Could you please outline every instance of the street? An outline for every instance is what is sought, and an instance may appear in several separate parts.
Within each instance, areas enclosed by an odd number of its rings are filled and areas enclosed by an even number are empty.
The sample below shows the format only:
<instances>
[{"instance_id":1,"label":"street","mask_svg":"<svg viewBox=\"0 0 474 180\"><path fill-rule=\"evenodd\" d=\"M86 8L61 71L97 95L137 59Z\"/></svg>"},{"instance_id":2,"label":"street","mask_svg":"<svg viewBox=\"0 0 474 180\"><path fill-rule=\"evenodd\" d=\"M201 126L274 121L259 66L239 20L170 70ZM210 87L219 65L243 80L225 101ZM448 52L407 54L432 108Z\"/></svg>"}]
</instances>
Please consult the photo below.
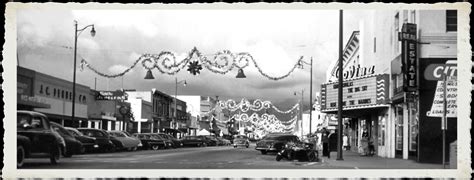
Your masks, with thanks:
<instances>
[{"instance_id":1,"label":"street","mask_svg":"<svg viewBox=\"0 0 474 180\"><path fill-rule=\"evenodd\" d=\"M335 160L335 151L330 160L324 156L320 162L303 162L283 160L277 162L275 159L275 153L270 153L263 155L258 151L255 150L255 144L251 144L249 148L242 147L234 148L230 146L196 147L187 147L174 149L148 150L142 150L131 152L97 153L90 154L76 155L70 158L61 158L59 165L51 165L48 159L26 159L23 169L440 169L443 167L438 164L429 164L417 163L409 160L397 159L392 159L377 157L362 157L353 153L345 152L345 161L339 161Z\"/></svg>"},{"instance_id":2,"label":"street","mask_svg":"<svg viewBox=\"0 0 474 180\"><path fill-rule=\"evenodd\" d=\"M278 163L275 159L275 153L270 153L263 155L258 151L254 150L256 144L252 144L249 148L242 147L234 148L230 146L196 147L187 147L174 149L156 150L158 151L148 150L142 150L131 152L99 153L76 155L70 158L61 158L59 165L51 165L48 159L28 159L25 163L24 168L27 169L232 169L236 168L247 169L300 168L315 168L309 165L322 164L317 162L294 162L282 160Z\"/></svg>"}]
</instances>

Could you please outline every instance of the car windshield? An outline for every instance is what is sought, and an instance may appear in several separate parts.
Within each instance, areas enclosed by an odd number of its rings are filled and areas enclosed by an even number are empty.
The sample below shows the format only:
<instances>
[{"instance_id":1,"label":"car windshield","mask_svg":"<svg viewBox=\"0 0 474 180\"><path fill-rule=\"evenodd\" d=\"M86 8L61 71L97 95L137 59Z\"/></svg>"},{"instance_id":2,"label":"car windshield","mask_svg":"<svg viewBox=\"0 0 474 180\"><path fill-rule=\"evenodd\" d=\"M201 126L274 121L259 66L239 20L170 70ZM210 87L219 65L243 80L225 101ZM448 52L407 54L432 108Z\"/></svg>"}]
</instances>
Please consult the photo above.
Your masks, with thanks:
<instances>
[{"instance_id":1,"label":"car windshield","mask_svg":"<svg viewBox=\"0 0 474 180\"><path fill-rule=\"evenodd\" d=\"M157 135L151 135L152 139L161 140L162 140L161 136Z\"/></svg>"},{"instance_id":2,"label":"car windshield","mask_svg":"<svg viewBox=\"0 0 474 180\"><path fill-rule=\"evenodd\" d=\"M53 125L54 130L55 130L59 133L63 135L72 136L72 134L60 125L55 123L51 123L52 127Z\"/></svg>"},{"instance_id":3,"label":"car windshield","mask_svg":"<svg viewBox=\"0 0 474 180\"><path fill-rule=\"evenodd\" d=\"M17 126L20 127L24 127L24 125L30 125L31 123L31 116L24 114L18 114L17 117Z\"/></svg>"},{"instance_id":4,"label":"car windshield","mask_svg":"<svg viewBox=\"0 0 474 180\"><path fill-rule=\"evenodd\" d=\"M82 133L74 129L65 128L67 129L66 130L70 132L72 135L77 136L84 136Z\"/></svg>"},{"instance_id":5,"label":"car windshield","mask_svg":"<svg viewBox=\"0 0 474 180\"><path fill-rule=\"evenodd\" d=\"M125 134L124 134L120 132L109 132L110 135L114 137L126 137Z\"/></svg>"},{"instance_id":6,"label":"car windshield","mask_svg":"<svg viewBox=\"0 0 474 180\"><path fill-rule=\"evenodd\" d=\"M87 136L94 137L105 137L105 136L102 132L94 130L79 130L84 134Z\"/></svg>"}]
</instances>

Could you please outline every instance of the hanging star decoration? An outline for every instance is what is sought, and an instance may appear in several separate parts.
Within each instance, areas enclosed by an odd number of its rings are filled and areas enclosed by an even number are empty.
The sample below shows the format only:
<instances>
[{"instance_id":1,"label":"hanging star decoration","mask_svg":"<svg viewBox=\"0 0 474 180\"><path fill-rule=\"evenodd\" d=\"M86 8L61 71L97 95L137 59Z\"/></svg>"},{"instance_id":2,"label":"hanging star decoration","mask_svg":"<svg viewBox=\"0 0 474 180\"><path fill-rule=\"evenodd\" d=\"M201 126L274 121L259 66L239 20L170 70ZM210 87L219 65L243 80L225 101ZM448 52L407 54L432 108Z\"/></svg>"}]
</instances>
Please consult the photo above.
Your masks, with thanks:
<instances>
[{"instance_id":1,"label":"hanging star decoration","mask_svg":"<svg viewBox=\"0 0 474 180\"><path fill-rule=\"evenodd\" d=\"M200 74L200 70L202 70L202 66L199 63L199 61L192 61L194 62L190 62L188 66L188 69L186 70L190 71L188 72L194 75Z\"/></svg>"}]
</instances>

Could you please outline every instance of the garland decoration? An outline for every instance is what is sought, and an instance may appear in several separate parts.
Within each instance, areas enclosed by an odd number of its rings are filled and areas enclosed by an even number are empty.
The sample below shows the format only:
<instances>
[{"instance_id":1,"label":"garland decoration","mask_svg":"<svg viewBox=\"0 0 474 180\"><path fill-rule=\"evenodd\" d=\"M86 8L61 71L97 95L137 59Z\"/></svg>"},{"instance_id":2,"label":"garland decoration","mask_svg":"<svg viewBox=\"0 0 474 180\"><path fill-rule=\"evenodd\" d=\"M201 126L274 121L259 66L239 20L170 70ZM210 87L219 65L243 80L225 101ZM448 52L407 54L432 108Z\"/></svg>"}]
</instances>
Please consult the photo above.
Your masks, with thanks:
<instances>
[{"instance_id":1,"label":"garland decoration","mask_svg":"<svg viewBox=\"0 0 474 180\"><path fill-rule=\"evenodd\" d=\"M261 75L271 80L280 80L289 76L296 68L300 67L302 63L307 63L303 61L303 56L300 57L295 65L286 73L280 76L272 76L264 72L253 57L248 53L243 52L239 53L233 53L227 49L214 54L212 58L204 55L195 47L188 53L187 57L179 61L173 53L167 51L163 51L158 54L143 54L128 68L121 73L113 74L108 74L100 72L90 65L86 60L82 59L81 64L81 71L86 67L101 76L108 78L114 78L122 76L126 74L138 64L138 62L142 62L142 66L147 70L151 70L155 68L163 74L173 75L177 73L188 65L188 70L191 74L195 75L199 74L203 67L214 73L221 74L226 74L235 68L242 69L249 66L251 61Z\"/></svg>"},{"instance_id":2,"label":"garland decoration","mask_svg":"<svg viewBox=\"0 0 474 180\"><path fill-rule=\"evenodd\" d=\"M211 113L218 107L222 109L227 109L232 112L239 110L240 111L244 113L248 112L249 110L256 111L260 111L264 109L272 109L282 114L287 114L299 109L299 105L300 103L298 102L291 108L285 111L280 110L280 109L271 103L271 101L263 101L259 99L254 100L253 103L244 98L238 103L234 100L230 99L226 101L221 101L217 102L216 106L207 113Z\"/></svg>"}]
</instances>

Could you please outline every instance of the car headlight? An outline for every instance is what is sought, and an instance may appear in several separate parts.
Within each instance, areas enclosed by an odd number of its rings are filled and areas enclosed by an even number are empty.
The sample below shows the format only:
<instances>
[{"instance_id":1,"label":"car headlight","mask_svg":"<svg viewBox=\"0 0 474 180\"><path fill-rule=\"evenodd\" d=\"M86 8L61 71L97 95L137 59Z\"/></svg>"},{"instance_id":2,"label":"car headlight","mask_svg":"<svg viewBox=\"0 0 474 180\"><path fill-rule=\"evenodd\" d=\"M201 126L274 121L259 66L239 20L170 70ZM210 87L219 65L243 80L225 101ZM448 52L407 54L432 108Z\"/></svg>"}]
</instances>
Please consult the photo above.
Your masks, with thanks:
<instances>
[{"instance_id":1,"label":"car headlight","mask_svg":"<svg viewBox=\"0 0 474 180\"><path fill-rule=\"evenodd\" d=\"M94 144L93 146L94 148L98 148L100 146L98 144Z\"/></svg>"}]
</instances>

